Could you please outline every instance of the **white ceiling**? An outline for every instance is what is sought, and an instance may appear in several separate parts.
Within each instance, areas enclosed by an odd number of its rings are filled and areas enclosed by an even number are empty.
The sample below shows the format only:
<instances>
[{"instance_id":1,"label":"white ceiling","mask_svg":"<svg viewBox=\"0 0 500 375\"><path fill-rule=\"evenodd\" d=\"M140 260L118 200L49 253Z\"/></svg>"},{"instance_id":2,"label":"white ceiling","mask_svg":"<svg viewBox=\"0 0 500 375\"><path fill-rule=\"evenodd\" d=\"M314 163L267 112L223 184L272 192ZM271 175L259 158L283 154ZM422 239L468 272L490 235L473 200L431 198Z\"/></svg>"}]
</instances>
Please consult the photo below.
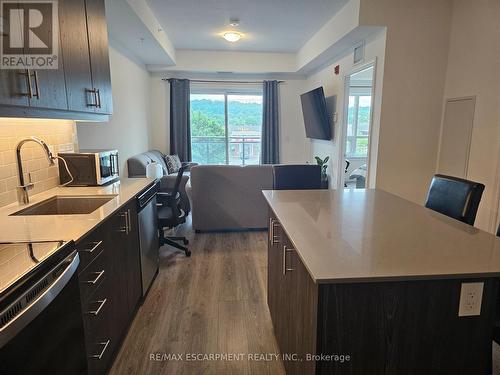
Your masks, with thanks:
<instances>
[{"instance_id":1,"label":"white ceiling","mask_svg":"<svg viewBox=\"0 0 500 375\"><path fill-rule=\"evenodd\" d=\"M177 49L224 50L274 52L295 52L303 45L328 21L346 4L348 0L147 0L147 3ZM245 35L238 43L229 43L220 36L223 31L230 29L228 25L230 17L236 17L240 19L240 26L236 29Z\"/></svg>"}]
</instances>

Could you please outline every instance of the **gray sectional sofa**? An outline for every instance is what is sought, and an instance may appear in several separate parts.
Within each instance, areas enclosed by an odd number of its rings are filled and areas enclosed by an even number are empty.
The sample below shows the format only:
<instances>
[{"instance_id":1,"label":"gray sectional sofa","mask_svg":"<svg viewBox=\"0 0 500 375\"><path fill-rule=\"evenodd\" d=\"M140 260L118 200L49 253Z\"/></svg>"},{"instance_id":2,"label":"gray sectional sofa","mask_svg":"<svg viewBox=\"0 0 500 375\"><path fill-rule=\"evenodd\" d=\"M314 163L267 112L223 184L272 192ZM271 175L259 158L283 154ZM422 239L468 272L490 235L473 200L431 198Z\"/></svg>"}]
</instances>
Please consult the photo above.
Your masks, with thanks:
<instances>
[{"instance_id":1,"label":"gray sectional sofa","mask_svg":"<svg viewBox=\"0 0 500 375\"><path fill-rule=\"evenodd\" d=\"M191 183L187 189L192 201L192 221L193 229L200 231L235 230L250 229L261 229L267 227L268 208L261 190L272 189L273 183L273 170L271 165L234 166L230 165L199 165L191 168Z\"/></svg>"},{"instance_id":2,"label":"gray sectional sofa","mask_svg":"<svg viewBox=\"0 0 500 375\"><path fill-rule=\"evenodd\" d=\"M191 210L193 229L197 231L213 231L263 229L267 228L268 208L261 190L269 190L273 188L273 165L265 165L235 166L231 165L195 165L190 168L189 172L185 172L182 181L180 190L182 207L188 214ZM146 166L153 160L160 164L164 171L164 176L161 180L161 190L172 189L177 174L168 175L163 153L156 150L151 150L128 159L128 167L129 177L146 177Z\"/></svg>"}]
</instances>

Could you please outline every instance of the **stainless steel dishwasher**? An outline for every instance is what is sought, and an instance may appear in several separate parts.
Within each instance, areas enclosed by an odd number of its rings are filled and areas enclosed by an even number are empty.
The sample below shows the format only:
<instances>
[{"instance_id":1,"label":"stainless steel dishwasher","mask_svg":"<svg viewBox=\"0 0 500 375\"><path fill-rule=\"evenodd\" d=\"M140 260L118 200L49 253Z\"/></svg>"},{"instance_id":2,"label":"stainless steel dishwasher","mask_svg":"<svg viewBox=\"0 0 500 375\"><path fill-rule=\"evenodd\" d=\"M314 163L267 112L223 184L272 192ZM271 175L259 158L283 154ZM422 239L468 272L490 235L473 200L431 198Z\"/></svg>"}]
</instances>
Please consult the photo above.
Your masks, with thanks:
<instances>
[{"instance_id":1,"label":"stainless steel dishwasher","mask_svg":"<svg viewBox=\"0 0 500 375\"><path fill-rule=\"evenodd\" d=\"M157 204L156 195L158 191L158 184L156 183L137 198L138 223L139 233L142 282L142 293L144 297L159 269L159 248Z\"/></svg>"}]
</instances>

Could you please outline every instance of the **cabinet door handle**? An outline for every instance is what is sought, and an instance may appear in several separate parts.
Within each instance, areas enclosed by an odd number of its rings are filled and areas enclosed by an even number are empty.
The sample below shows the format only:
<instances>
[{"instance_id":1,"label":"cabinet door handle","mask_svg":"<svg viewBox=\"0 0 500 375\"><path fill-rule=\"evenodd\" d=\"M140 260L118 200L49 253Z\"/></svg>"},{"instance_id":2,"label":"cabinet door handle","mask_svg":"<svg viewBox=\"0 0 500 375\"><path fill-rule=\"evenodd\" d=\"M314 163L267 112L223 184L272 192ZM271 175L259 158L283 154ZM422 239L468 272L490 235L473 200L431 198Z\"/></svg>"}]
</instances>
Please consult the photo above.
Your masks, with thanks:
<instances>
[{"instance_id":1,"label":"cabinet door handle","mask_svg":"<svg viewBox=\"0 0 500 375\"><path fill-rule=\"evenodd\" d=\"M26 96L31 99L32 98L33 98L32 84L31 79L31 74L29 69L25 69L27 70L23 73L18 73L25 76L26 78L26 83L28 88L28 92L27 93L23 93L20 95Z\"/></svg>"},{"instance_id":2,"label":"cabinet door handle","mask_svg":"<svg viewBox=\"0 0 500 375\"><path fill-rule=\"evenodd\" d=\"M93 272L98 275L96 277L94 280L86 281L84 282L90 284L94 284L98 282L99 280L103 275L105 271L106 270L103 270L99 272Z\"/></svg>"},{"instance_id":3,"label":"cabinet door handle","mask_svg":"<svg viewBox=\"0 0 500 375\"><path fill-rule=\"evenodd\" d=\"M97 108L101 108L101 103L100 90L98 89L96 89L96 106Z\"/></svg>"},{"instance_id":4,"label":"cabinet door handle","mask_svg":"<svg viewBox=\"0 0 500 375\"><path fill-rule=\"evenodd\" d=\"M103 356L109 345L110 341L110 340L105 341L107 342L99 342L98 345L103 345L103 349L102 350L99 354L90 356L90 358L99 360L102 359Z\"/></svg>"},{"instance_id":5,"label":"cabinet door handle","mask_svg":"<svg viewBox=\"0 0 500 375\"><path fill-rule=\"evenodd\" d=\"M277 222L273 222L273 235L271 241L272 241L272 245L278 244L280 243L279 238L279 236L274 234L274 229L275 227L281 225Z\"/></svg>"},{"instance_id":6,"label":"cabinet door handle","mask_svg":"<svg viewBox=\"0 0 500 375\"><path fill-rule=\"evenodd\" d=\"M288 249L286 245L283 245L282 262L282 267L283 275L287 275L285 274L289 271L293 271L293 268L288 268L286 258L287 260L287 255L288 253L292 253L295 250L293 249Z\"/></svg>"},{"instance_id":7,"label":"cabinet door handle","mask_svg":"<svg viewBox=\"0 0 500 375\"><path fill-rule=\"evenodd\" d=\"M129 234L132 230L131 219L131 212L129 208L127 211L127 222L128 232Z\"/></svg>"},{"instance_id":8,"label":"cabinet door handle","mask_svg":"<svg viewBox=\"0 0 500 375\"><path fill-rule=\"evenodd\" d=\"M87 314L90 314L96 316L98 315L105 304L106 304L107 300L106 297L105 299L96 301L98 304L99 302L99 306L96 310L90 311L88 311Z\"/></svg>"},{"instance_id":9,"label":"cabinet door handle","mask_svg":"<svg viewBox=\"0 0 500 375\"><path fill-rule=\"evenodd\" d=\"M38 74L36 70L35 70L33 75L35 79L35 94L32 95L38 99L40 99L40 94L38 78Z\"/></svg>"},{"instance_id":10,"label":"cabinet door handle","mask_svg":"<svg viewBox=\"0 0 500 375\"><path fill-rule=\"evenodd\" d=\"M127 211L120 214L121 217L124 217L125 221L125 227L120 227L119 232L123 232L127 234L128 236L129 232L129 226L128 211Z\"/></svg>"},{"instance_id":11,"label":"cabinet door handle","mask_svg":"<svg viewBox=\"0 0 500 375\"><path fill-rule=\"evenodd\" d=\"M92 253L98 248L99 248L103 241L102 240L100 241L92 243L95 245L93 247L89 249L84 249L80 251L91 253Z\"/></svg>"},{"instance_id":12,"label":"cabinet door handle","mask_svg":"<svg viewBox=\"0 0 500 375\"><path fill-rule=\"evenodd\" d=\"M272 246L273 244L274 231L273 228L273 218L270 217L269 220L269 241Z\"/></svg>"},{"instance_id":13,"label":"cabinet door handle","mask_svg":"<svg viewBox=\"0 0 500 375\"><path fill-rule=\"evenodd\" d=\"M98 101L97 90L94 88L90 89L86 89L86 92L93 94L94 98L94 103L88 103L87 106L92 107L98 107L99 102Z\"/></svg>"},{"instance_id":14,"label":"cabinet door handle","mask_svg":"<svg viewBox=\"0 0 500 375\"><path fill-rule=\"evenodd\" d=\"M270 218L269 221L269 240L271 245L279 244L279 238L278 236L274 234L274 231L275 227L279 225L273 218Z\"/></svg>"},{"instance_id":15,"label":"cabinet door handle","mask_svg":"<svg viewBox=\"0 0 500 375\"><path fill-rule=\"evenodd\" d=\"M128 236L129 232L129 211L127 211L123 214L125 218L125 232Z\"/></svg>"}]
</instances>

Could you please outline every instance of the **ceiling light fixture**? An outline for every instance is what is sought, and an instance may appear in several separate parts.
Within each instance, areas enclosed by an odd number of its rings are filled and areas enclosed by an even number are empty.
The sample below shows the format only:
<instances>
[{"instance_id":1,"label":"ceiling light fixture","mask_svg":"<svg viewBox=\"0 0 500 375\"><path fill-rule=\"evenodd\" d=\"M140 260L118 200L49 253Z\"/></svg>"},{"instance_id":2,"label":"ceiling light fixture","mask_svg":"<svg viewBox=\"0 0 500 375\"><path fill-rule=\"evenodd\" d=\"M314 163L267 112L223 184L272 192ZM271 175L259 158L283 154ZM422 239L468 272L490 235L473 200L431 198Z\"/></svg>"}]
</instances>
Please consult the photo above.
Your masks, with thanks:
<instances>
[{"instance_id":1,"label":"ceiling light fixture","mask_svg":"<svg viewBox=\"0 0 500 375\"><path fill-rule=\"evenodd\" d=\"M233 43L238 41L241 39L242 35L241 33L234 31L228 31L223 34L223 37L226 41L231 42Z\"/></svg>"}]
</instances>

